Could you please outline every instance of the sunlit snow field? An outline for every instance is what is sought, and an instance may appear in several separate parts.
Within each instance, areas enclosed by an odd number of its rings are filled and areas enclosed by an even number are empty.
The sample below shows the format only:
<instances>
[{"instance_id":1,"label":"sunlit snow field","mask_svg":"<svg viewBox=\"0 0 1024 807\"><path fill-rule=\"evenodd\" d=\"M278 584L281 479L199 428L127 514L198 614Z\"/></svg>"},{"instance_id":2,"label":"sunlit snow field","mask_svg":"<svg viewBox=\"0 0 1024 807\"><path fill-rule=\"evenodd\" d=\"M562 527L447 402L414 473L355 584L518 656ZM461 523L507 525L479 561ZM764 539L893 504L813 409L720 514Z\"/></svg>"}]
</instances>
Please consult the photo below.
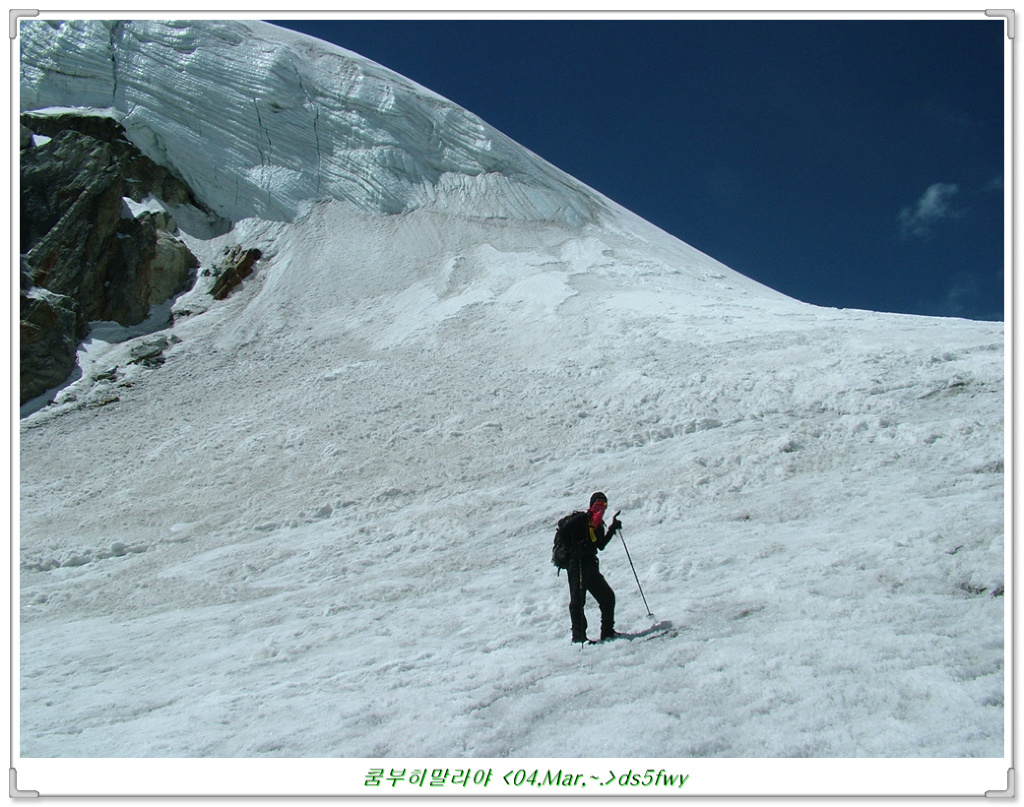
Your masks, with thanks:
<instances>
[{"instance_id":1,"label":"sunlit snow field","mask_svg":"<svg viewBox=\"0 0 1024 807\"><path fill-rule=\"evenodd\" d=\"M724 306L688 297L675 275L638 273L634 261L555 242L544 261L538 244L558 233L495 229L496 243L461 253L472 280L452 293L455 258L444 253L418 267L418 292L369 293L358 288L374 250L346 241L339 221L318 241L315 220L267 236L268 265L235 299L178 325L163 368L137 372L111 405L52 407L24 420L22 432L22 749L25 756L275 755L290 756L979 756L1002 754L1003 690L1003 360L1000 325L811 309L781 299ZM608 492L655 620L672 625L668 635L583 649L569 646L566 580L550 564L550 539L558 515L585 505L593 488ZM606 549L601 566L618 595L618 629L637 632L652 625L619 541ZM389 255L430 225L448 234L458 223L415 214L389 223ZM556 284L576 292L548 309ZM354 280L324 287L330 271Z\"/></svg>"}]
</instances>

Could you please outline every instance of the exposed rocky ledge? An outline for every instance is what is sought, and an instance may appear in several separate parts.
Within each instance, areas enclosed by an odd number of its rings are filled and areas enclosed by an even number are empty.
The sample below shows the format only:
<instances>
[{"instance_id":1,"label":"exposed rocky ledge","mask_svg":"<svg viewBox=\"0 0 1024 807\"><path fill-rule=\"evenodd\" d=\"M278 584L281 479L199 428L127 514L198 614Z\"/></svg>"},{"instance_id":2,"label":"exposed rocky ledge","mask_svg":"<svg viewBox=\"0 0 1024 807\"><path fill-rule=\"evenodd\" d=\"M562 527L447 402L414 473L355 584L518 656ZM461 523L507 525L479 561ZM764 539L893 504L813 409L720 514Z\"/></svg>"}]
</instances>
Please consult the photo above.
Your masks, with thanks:
<instances>
[{"instance_id":1,"label":"exposed rocky ledge","mask_svg":"<svg viewBox=\"0 0 1024 807\"><path fill-rule=\"evenodd\" d=\"M217 300L226 299L242 281L253 273L255 264L262 256L262 252L256 248L243 249L239 244L225 248L223 252L221 258L210 272L215 278L210 294Z\"/></svg>"},{"instance_id":2,"label":"exposed rocky ledge","mask_svg":"<svg viewBox=\"0 0 1024 807\"><path fill-rule=\"evenodd\" d=\"M188 288L194 281L199 262L179 237L172 209L185 205L203 208L183 182L142 154L125 138L123 129L114 119L97 115L25 113L21 117L21 215L20 248L22 255L20 381L20 397L22 403L65 381L74 368L77 346L87 333L89 321L109 321L128 326L144 322L152 308Z\"/></svg>"}]
</instances>

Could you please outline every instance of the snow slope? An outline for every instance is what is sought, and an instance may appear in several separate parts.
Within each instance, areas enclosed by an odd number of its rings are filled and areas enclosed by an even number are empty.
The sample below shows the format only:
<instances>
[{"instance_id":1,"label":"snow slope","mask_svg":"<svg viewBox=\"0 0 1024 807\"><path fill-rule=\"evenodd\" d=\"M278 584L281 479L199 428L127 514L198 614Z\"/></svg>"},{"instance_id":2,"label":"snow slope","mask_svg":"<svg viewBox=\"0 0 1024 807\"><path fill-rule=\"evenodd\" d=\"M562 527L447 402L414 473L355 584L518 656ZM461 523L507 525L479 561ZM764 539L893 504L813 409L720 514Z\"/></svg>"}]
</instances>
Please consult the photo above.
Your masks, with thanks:
<instances>
[{"instance_id":1,"label":"snow slope","mask_svg":"<svg viewBox=\"0 0 1024 807\"><path fill-rule=\"evenodd\" d=\"M137 141L179 171L234 228L217 236L198 226L182 235L207 267L225 245L259 246L265 257L235 296L213 304L202 286L180 298L161 368L129 364L137 338L110 343L54 404L23 419L20 432L20 757L54 757L607 758L1003 758L1005 754L1004 337L1002 324L823 309L796 302L754 283L622 210L437 96L345 51L258 23L22 25L23 105L109 107ZM618 595L618 630L652 635L582 650L569 644L567 585L549 563L553 523L600 488L608 494L654 618L648 616L619 540L604 552L601 567Z\"/></svg>"}]
</instances>

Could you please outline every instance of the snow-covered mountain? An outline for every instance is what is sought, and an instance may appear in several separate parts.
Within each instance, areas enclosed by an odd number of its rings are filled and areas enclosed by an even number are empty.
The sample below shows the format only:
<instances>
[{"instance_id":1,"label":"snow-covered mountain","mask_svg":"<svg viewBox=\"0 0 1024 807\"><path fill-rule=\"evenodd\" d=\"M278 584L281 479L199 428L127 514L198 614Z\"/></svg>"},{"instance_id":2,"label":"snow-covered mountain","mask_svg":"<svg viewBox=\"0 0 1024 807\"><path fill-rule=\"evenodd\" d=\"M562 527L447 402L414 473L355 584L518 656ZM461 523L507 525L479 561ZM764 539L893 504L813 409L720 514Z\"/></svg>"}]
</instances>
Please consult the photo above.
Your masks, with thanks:
<instances>
[{"instance_id":1,"label":"snow-covered mountain","mask_svg":"<svg viewBox=\"0 0 1024 807\"><path fill-rule=\"evenodd\" d=\"M141 152L172 171L226 227L187 205L173 209L182 239L207 268L230 246L260 250L254 273L227 299L214 301L206 273L142 331L97 322L79 354L82 376L22 420L20 438L20 756L477 758L888 757L1005 757L1004 363L1003 324L821 309L781 296L667 235L530 153L460 107L358 55L266 24L251 22L24 22L20 31L22 110L81 108L116 118ZM567 583L548 562L554 522L599 489L609 494L653 619L618 540L603 553L602 568L618 596L618 628L640 638L582 650L569 644ZM133 362L155 344L162 364Z\"/></svg>"},{"instance_id":2,"label":"snow-covered mountain","mask_svg":"<svg viewBox=\"0 0 1024 807\"><path fill-rule=\"evenodd\" d=\"M399 213L424 207L462 209L469 199L475 215L577 223L593 220L603 203L561 172L527 152L467 111L386 69L339 48L282 29L238 22L210 22L198 27L188 21L175 23L69 23L56 27L38 25L23 39L22 108L70 105L112 109L144 152L159 162L175 166L201 198L226 217L293 220L315 199L338 198L368 212Z\"/></svg>"}]
</instances>

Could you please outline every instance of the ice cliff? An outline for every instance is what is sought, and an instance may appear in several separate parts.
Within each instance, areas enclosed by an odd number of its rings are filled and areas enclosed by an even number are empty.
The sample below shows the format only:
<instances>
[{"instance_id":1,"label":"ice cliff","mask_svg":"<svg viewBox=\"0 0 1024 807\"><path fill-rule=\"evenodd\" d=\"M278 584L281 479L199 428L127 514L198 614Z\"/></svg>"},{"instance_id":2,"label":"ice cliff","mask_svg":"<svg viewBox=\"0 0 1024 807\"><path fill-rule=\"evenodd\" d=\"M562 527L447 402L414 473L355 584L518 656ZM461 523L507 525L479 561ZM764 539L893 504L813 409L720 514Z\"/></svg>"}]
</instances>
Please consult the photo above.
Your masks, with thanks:
<instances>
[{"instance_id":1,"label":"ice cliff","mask_svg":"<svg viewBox=\"0 0 1024 807\"><path fill-rule=\"evenodd\" d=\"M414 253L390 271L397 293L428 279L436 267L458 266L467 280L487 276L492 259L470 257L477 245L527 244L544 252L537 266L560 267L548 286L548 308L564 298L566 272L607 270L623 258L630 274L680 274L697 295L740 289L759 297L782 297L663 232L541 159L459 106L389 70L347 50L266 23L249 21L28 20L21 24L22 223L23 285L23 330L39 346L34 360L22 349L22 404L48 396L67 376L87 323L113 320L126 327L140 323L167 297L150 289L158 238L143 243L128 232L136 211L150 206L168 214L164 239L187 242L195 286L183 299L178 282L170 284L178 299L171 317L202 313L223 292L216 281L223 250L259 251L273 274L287 272L296 287L315 286L319 294L351 282L336 267L329 278L317 278L318 266L271 259L287 240L270 226L306 221L303 239L326 243L323 263L332 266L343 249L351 266L362 244L379 242L380 219L413 212L433 217L431 224L414 225ZM139 179L136 168L169 173L182 189L171 197ZM373 252L363 273L377 276L404 248L392 238L384 255ZM131 270L111 284L109 266L124 273L124 247L141 251ZM128 286L139 286L130 311L108 299ZM115 179L108 154L130 154ZM516 257L514 277L530 274L529 259ZM68 258L90 244L85 263ZM250 311L254 322L266 315L258 306ZM348 231L358 232L350 246L343 246ZM46 205L32 204L32 186ZM272 295L263 301L273 307L284 304ZM470 225L493 225L486 233Z\"/></svg>"},{"instance_id":2,"label":"ice cliff","mask_svg":"<svg viewBox=\"0 0 1024 807\"><path fill-rule=\"evenodd\" d=\"M475 216L571 223L591 222L605 201L459 106L373 62L337 47L257 21L98 21L28 22L21 29L21 110L69 106L106 109L123 124L131 141L156 162L177 168L185 182L216 212L235 221L252 216L290 221L314 200L344 199L364 211L396 213L429 206L442 209L469 203Z\"/></svg>"}]
</instances>

